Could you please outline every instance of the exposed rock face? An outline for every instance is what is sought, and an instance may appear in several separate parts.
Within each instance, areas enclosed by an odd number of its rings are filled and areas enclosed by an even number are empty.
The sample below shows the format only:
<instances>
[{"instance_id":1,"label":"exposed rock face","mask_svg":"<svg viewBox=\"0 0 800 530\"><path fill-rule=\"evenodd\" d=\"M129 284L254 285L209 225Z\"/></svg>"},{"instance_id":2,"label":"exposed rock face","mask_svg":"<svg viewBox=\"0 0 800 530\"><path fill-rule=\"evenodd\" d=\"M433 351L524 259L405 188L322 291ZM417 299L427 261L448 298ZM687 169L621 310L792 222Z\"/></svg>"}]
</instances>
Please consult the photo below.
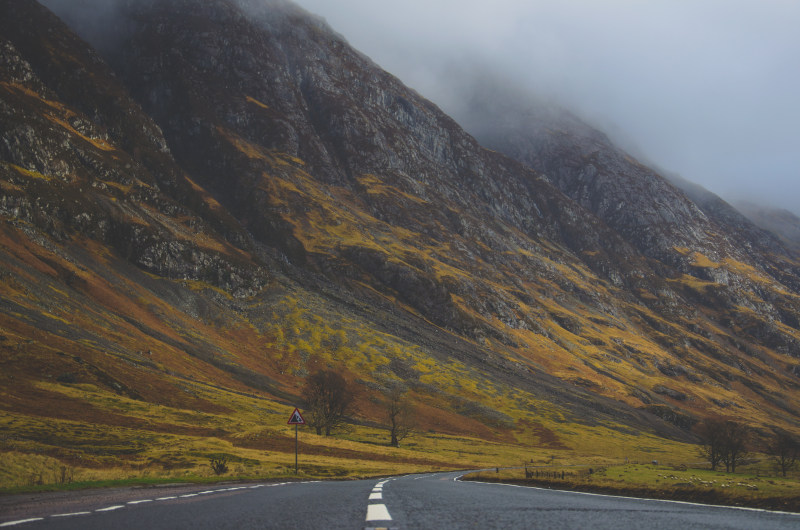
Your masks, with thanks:
<instances>
[{"instance_id":1,"label":"exposed rock face","mask_svg":"<svg viewBox=\"0 0 800 530\"><path fill-rule=\"evenodd\" d=\"M197 242L197 234L212 233L214 225L227 230L232 240L243 242L248 238L227 214L215 215L199 188L195 189L172 158L160 129L132 99L103 60L54 16L40 6L27 2L4 2L3 41L0 56L0 73L4 88L0 119L3 135L0 145L1 170L5 183L0 203L4 215L35 225L57 240L81 236L102 241L145 269L170 278L208 280L243 296L257 292L266 281L266 271L233 247L220 238L209 246ZM43 19L51 30L40 36L33 36L23 22L40 24Z\"/></svg>"},{"instance_id":2,"label":"exposed rock face","mask_svg":"<svg viewBox=\"0 0 800 530\"><path fill-rule=\"evenodd\" d=\"M213 3L193 11L188 18L175 16L186 7L180 2L130 12L136 28L123 48L119 69L142 104L161 123L176 157L229 207L262 242L278 246L297 263L305 262L310 247L299 242L305 226L330 232L344 211L357 212L368 225L367 233L408 230L404 251L386 272L393 252L381 244L376 250L368 240L344 242L329 236L317 241L313 262L345 259L364 273L368 282L390 289L433 321L463 332L477 330L476 322L452 305L450 294L477 299L484 297L468 280L449 277L448 286L416 288L430 282L434 264L415 253L464 241L460 246L498 273L492 262L521 245L530 247L541 237L555 242L567 252L592 253L591 268L613 283L624 283L643 262L624 241L531 170L482 148L447 116L358 53L319 22L290 5L265 11L253 19L242 14L233 3ZM317 198L305 190L282 198L274 182L291 181L294 186L310 177L326 196ZM503 260L525 277L542 264L515 265L518 255ZM450 257L468 270L477 263L463 264L466 255ZM427 294L439 291L441 303L431 303ZM483 249L473 247L475 239L483 243Z\"/></svg>"},{"instance_id":3,"label":"exposed rock face","mask_svg":"<svg viewBox=\"0 0 800 530\"><path fill-rule=\"evenodd\" d=\"M693 304L711 309L745 307L752 308L768 320L781 320L791 325L798 307L791 297L783 297L781 286L767 294L763 285L774 281L795 293L799 287L796 254L773 234L757 226L741 213L710 192L676 177L665 178L613 145L605 135L566 111L528 99L510 99L499 85L477 82L470 96L465 96L471 103L460 118L483 143L543 173L566 194L606 222L640 252L664 266L659 273L671 277L681 274L714 284L714 297L689 297ZM795 344L796 338L787 336L785 345Z\"/></svg>"},{"instance_id":4,"label":"exposed rock face","mask_svg":"<svg viewBox=\"0 0 800 530\"><path fill-rule=\"evenodd\" d=\"M101 50L102 57L35 1L2 0L0 51L0 214L15 226L32 227L56 241L92 240L117 257L159 277L202 281L243 302L224 301L225 314L273 314L264 290L272 269L287 290L299 286L350 316L354 310L372 327L480 371L488 379L538 395L587 418L612 417L674 434L673 425L690 426L692 416L717 409L713 399L736 402L754 417L762 413L781 420L798 412L777 398L774 381L791 397L798 392L794 357L800 349L797 261L780 243L727 209L696 201L652 170L614 147L606 137L569 115L550 111L491 122L475 132L487 150L446 114L356 51L318 19L287 2L203 1L121 2L106 27L115 27L113 40L79 19L75 26ZM204 346L202 359L220 363L223 353ZM212 320L211 311L198 303L191 310ZM262 381L250 373L235 372L241 382ZM31 24L53 29L33 38ZM414 372L395 363L398 378Z\"/></svg>"}]
</instances>

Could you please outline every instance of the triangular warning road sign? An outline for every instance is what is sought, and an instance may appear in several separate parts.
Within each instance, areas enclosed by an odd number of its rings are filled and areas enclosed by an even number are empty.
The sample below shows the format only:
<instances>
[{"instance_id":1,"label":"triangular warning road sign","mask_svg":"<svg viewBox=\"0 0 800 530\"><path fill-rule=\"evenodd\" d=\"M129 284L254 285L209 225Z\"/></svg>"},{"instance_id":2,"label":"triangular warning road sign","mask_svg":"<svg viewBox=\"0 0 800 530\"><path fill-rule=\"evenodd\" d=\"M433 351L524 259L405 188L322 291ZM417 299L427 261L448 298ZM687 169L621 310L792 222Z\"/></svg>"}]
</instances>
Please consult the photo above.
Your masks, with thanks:
<instances>
[{"instance_id":1,"label":"triangular warning road sign","mask_svg":"<svg viewBox=\"0 0 800 530\"><path fill-rule=\"evenodd\" d=\"M297 408L296 407L287 423L290 425L305 425L305 421Z\"/></svg>"}]
</instances>

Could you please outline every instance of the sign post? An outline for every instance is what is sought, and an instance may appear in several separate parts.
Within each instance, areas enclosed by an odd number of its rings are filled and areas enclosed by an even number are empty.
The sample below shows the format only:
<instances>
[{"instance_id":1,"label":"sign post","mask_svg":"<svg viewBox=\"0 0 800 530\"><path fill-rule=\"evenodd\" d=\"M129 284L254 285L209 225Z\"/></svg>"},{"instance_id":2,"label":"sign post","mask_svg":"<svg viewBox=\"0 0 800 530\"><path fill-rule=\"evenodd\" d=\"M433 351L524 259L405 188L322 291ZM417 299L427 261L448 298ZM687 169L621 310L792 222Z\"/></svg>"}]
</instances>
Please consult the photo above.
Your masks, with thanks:
<instances>
[{"instance_id":1,"label":"sign post","mask_svg":"<svg viewBox=\"0 0 800 530\"><path fill-rule=\"evenodd\" d=\"M298 472L298 425L305 425L305 421L300 413L298 408L295 408L287 424L295 426L295 474L299 473Z\"/></svg>"}]
</instances>

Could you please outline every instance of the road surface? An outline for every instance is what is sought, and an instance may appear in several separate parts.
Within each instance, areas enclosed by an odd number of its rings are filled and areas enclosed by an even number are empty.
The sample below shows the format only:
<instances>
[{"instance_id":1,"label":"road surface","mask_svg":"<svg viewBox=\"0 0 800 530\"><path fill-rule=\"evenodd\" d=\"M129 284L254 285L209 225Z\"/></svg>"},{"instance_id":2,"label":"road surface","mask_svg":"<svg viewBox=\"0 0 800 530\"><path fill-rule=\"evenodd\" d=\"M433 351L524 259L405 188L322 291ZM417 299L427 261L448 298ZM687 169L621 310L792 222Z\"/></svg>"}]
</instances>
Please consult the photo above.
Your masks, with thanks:
<instances>
[{"instance_id":1,"label":"road surface","mask_svg":"<svg viewBox=\"0 0 800 530\"><path fill-rule=\"evenodd\" d=\"M339 529L384 528L410 529L471 528L647 529L800 529L800 515L772 512L556 491L537 488L458 481L459 473L439 473L370 480L217 485L209 487L186 485L174 488L131 488L67 497L63 495L28 497L22 503L6 498L0 505L0 528L41 529L189 529Z\"/></svg>"}]
</instances>

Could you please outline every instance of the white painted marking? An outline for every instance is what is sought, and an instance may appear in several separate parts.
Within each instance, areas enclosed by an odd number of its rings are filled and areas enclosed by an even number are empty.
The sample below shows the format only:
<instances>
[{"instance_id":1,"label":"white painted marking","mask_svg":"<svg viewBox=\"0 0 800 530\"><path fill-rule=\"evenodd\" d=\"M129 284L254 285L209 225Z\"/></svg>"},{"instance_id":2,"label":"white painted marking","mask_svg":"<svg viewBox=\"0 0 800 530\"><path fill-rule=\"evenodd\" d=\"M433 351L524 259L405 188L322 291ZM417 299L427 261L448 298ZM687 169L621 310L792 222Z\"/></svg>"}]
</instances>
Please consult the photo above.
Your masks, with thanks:
<instances>
[{"instance_id":1,"label":"white painted marking","mask_svg":"<svg viewBox=\"0 0 800 530\"><path fill-rule=\"evenodd\" d=\"M385 505L383 504L369 504L366 517L366 521L391 521L392 519Z\"/></svg>"},{"instance_id":2,"label":"white painted marking","mask_svg":"<svg viewBox=\"0 0 800 530\"><path fill-rule=\"evenodd\" d=\"M382 500L382 493L380 492L374 492L374 491L370 494L369 499L370 500Z\"/></svg>"},{"instance_id":3,"label":"white painted marking","mask_svg":"<svg viewBox=\"0 0 800 530\"><path fill-rule=\"evenodd\" d=\"M42 518L31 518L27 519L12 521L5 522L0 524L0 527L8 527L26 523L31 522L40 521L44 519Z\"/></svg>"},{"instance_id":4,"label":"white painted marking","mask_svg":"<svg viewBox=\"0 0 800 530\"><path fill-rule=\"evenodd\" d=\"M213 490L209 490L177 496L168 496L151 499L146 499L129 501L124 505L118 505L110 506L94 510L96 512L108 512L121 509L129 505L134 505L151 502L172 500L180 498L188 498L196 496L223 492L274 486L279 486L291 484L299 484L294 482L284 482L286 483L268 484L260 484L249 486L242 486ZM0 523L0 528L10 527L26 523L40 521L44 520L43 516ZM63 513L50 515L51 518L61 518L85 515L89 515L93 512L85 512ZM308 481L302 483L313 483L321 481Z\"/></svg>"},{"instance_id":5,"label":"white painted marking","mask_svg":"<svg viewBox=\"0 0 800 530\"><path fill-rule=\"evenodd\" d=\"M123 506L125 505L116 505L107 507L104 508L96 509L95 512L105 512L117 510L125 507Z\"/></svg>"}]
</instances>

